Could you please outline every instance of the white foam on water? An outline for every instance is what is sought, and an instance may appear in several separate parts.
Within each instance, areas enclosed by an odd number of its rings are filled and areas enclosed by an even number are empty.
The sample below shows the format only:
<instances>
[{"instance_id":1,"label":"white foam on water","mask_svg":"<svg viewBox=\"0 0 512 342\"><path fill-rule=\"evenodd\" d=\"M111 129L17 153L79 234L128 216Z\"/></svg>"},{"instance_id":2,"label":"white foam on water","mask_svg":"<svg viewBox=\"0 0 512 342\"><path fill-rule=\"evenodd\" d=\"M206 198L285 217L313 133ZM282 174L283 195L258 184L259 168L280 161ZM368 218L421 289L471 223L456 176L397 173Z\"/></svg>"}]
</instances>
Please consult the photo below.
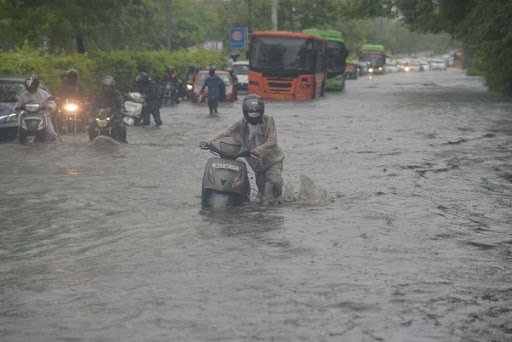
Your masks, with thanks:
<instances>
[{"instance_id":1,"label":"white foam on water","mask_svg":"<svg viewBox=\"0 0 512 342\"><path fill-rule=\"evenodd\" d=\"M283 190L282 201L286 203L291 203L296 202L303 205L322 206L330 204L333 200L328 194L327 190L315 184L313 180L309 177L305 175L300 175L300 184L299 189L300 190L296 191L292 183L286 181Z\"/></svg>"}]
</instances>

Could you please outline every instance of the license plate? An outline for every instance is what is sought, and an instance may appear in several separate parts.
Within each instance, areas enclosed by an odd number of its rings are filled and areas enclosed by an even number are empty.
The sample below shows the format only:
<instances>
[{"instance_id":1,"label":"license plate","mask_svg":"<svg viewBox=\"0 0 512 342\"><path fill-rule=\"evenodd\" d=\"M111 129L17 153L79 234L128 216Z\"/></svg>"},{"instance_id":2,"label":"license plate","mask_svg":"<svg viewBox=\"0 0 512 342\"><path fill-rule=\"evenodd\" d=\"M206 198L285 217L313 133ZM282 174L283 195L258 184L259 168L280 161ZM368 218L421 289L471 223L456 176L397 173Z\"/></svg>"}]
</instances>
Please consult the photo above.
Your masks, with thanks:
<instances>
[{"instance_id":1,"label":"license plate","mask_svg":"<svg viewBox=\"0 0 512 342\"><path fill-rule=\"evenodd\" d=\"M212 167L215 168L222 169L226 169L235 171L239 171L240 169L240 167L236 165L221 163L212 163Z\"/></svg>"}]
</instances>

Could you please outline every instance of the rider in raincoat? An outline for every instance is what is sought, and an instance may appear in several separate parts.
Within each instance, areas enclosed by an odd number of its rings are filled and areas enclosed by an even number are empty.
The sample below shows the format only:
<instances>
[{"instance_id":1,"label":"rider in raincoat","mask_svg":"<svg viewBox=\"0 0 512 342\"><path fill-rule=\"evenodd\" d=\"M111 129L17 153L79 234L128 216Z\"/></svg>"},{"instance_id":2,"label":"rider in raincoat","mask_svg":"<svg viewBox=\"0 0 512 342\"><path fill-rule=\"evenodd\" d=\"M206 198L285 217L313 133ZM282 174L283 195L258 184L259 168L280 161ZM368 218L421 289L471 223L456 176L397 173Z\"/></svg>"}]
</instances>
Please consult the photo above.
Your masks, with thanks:
<instances>
[{"instance_id":1,"label":"rider in raincoat","mask_svg":"<svg viewBox=\"0 0 512 342\"><path fill-rule=\"evenodd\" d=\"M247 161L255 173L258 190L260 194L260 198L263 202L274 203L282 194L283 183L282 175L284 155L283 151L277 146L277 131L273 117L264 114L264 102L258 95L249 95L244 99L243 106L243 113L244 117L240 120L232 124L216 135L212 140L224 137L234 137L241 141L244 149L250 150L250 156L246 157ZM202 140L199 147L206 148L211 140Z\"/></svg>"}]
</instances>

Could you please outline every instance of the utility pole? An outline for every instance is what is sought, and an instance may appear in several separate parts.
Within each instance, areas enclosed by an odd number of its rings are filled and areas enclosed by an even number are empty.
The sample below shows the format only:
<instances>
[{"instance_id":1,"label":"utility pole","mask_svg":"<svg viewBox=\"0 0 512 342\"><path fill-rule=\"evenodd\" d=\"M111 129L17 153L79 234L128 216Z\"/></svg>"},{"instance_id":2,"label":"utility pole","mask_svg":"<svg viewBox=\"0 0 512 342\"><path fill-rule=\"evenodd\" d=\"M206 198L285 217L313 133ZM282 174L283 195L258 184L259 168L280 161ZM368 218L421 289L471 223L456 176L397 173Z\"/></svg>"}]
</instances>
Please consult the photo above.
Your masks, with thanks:
<instances>
[{"instance_id":1,"label":"utility pole","mask_svg":"<svg viewBox=\"0 0 512 342\"><path fill-rule=\"evenodd\" d=\"M171 52L171 47L172 27L172 13L171 9L172 5L172 0L167 0L166 5L167 23L166 38L166 42L167 50Z\"/></svg>"},{"instance_id":2,"label":"utility pole","mask_svg":"<svg viewBox=\"0 0 512 342\"><path fill-rule=\"evenodd\" d=\"M272 29L273 31L277 31L278 27L278 12L277 14L278 6L278 0L272 0L272 9L271 13Z\"/></svg>"},{"instance_id":3,"label":"utility pole","mask_svg":"<svg viewBox=\"0 0 512 342\"><path fill-rule=\"evenodd\" d=\"M247 1L248 11L248 33L250 34L252 30L252 0L245 0Z\"/></svg>"}]
</instances>

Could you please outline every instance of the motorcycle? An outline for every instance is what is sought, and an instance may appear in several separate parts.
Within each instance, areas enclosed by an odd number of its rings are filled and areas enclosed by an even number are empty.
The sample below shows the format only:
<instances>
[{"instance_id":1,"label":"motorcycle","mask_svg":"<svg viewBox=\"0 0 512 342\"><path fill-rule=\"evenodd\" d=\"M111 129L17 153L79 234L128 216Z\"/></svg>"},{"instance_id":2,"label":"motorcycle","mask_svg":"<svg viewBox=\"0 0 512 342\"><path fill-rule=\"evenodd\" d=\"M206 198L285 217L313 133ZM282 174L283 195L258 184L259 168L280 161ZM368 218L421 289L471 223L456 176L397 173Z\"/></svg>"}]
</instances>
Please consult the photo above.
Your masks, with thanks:
<instances>
[{"instance_id":1,"label":"motorcycle","mask_svg":"<svg viewBox=\"0 0 512 342\"><path fill-rule=\"evenodd\" d=\"M109 137L115 140L119 140L114 131L114 120L115 120L113 111L109 108L99 108L91 119L91 124L93 128L89 130L89 140L92 141L101 136Z\"/></svg>"},{"instance_id":2,"label":"motorcycle","mask_svg":"<svg viewBox=\"0 0 512 342\"><path fill-rule=\"evenodd\" d=\"M126 95L127 99L124 103L124 112L125 116L123 118L124 123L131 126L140 124L142 118L142 114L145 104L145 100L143 95L137 92L131 92Z\"/></svg>"},{"instance_id":3,"label":"motorcycle","mask_svg":"<svg viewBox=\"0 0 512 342\"><path fill-rule=\"evenodd\" d=\"M18 114L18 130L17 139L20 144L39 142L46 142L48 139L47 132L48 120L50 120L50 112L51 108L48 106L48 102L54 100L50 99L43 105L34 102L30 102L23 105Z\"/></svg>"},{"instance_id":4,"label":"motorcycle","mask_svg":"<svg viewBox=\"0 0 512 342\"><path fill-rule=\"evenodd\" d=\"M85 128L85 120L84 116L86 107L85 102L80 101L72 99L65 99L63 103L60 105L59 110L60 123L59 124L60 128L60 132L65 134L70 133L75 133L83 131Z\"/></svg>"},{"instance_id":5,"label":"motorcycle","mask_svg":"<svg viewBox=\"0 0 512 342\"><path fill-rule=\"evenodd\" d=\"M179 104L180 102L180 86L179 81L172 82L170 81L166 81L164 87L162 98L162 104L165 105Z\"/></svg>"},{"instance_id":6,"label":"motorcycle","mask_svg":"<svg viewBox=\"0 0 512 342\"><path fill-rule=\"evenodd\" d=\"M250 185L248 177L246 164L237 158L250 156L248 151L241 152L242 146L239 141L231 137L213 140L208 146L202 149L208 149L219 157L213 157L208 160L205 169L202 183L201 202L203 208L240 205L250 200Z\"/></svg>"}]
</instances>

